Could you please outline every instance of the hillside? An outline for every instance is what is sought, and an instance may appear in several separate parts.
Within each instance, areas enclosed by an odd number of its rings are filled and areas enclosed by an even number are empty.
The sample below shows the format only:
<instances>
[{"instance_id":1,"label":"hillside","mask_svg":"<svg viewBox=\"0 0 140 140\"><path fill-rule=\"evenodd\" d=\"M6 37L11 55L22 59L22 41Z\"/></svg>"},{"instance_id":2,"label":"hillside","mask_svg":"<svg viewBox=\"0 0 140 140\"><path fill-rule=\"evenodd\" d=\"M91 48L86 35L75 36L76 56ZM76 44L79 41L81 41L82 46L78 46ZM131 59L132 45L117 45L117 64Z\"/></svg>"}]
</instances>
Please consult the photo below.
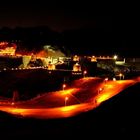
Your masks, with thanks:
<instances>
[{"instance_id":1,"label":"hillside","mask_svg":"<svg viewBox=\"0 0 140 140\"><path fill-rule=\"evenodd\" d=\"M140 111L139 108L140 104L139 99L140 101L140 96L139 92L140 88L140 84L137 84L137 85L130 87L121 93L109 100L105 102L96 109L77 116L71 118L52 120L43 120L29 119L17 118L17 119L12 117L7 114L1 112L0 115L0 132L1 136L16 137L20 136L25 137L29 136L33 138L37 137L41 138L45 137L49 137L53 138L56 136L59 138L67 138L65 137L74 138L82 138L84 137L88 139L93 138L97 139L104 138L104 139L109 138L115 139L116 138L128 138L129 136L133 136L133 138L137 136L138 136L138 132L139 128L140 120L139 121L140 115L139 116Z\"/></svg>"}]
</instances>

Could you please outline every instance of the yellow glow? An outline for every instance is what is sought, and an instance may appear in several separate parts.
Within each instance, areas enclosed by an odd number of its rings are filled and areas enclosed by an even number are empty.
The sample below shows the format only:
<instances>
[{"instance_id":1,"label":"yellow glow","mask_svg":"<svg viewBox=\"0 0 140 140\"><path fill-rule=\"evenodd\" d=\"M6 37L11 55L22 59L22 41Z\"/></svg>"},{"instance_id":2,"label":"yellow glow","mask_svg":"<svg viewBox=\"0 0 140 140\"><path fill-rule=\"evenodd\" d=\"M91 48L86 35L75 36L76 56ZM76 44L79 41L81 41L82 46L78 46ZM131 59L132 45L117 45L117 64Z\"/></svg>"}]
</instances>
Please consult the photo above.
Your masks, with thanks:
<instances>
[{"instance_id":1,"label":"yellow glow","mask_svg":"<svg viewBox=\"0 0 140 140\"><path fill-rule=\"evenodd\" d=\"M119 74L120 78L123 74L121 73Z\"/></svg>"},{"instance_id":2,"label":"yellow glow","mask_svg":"<svg viewBox=\"0 0 140 140\"><path fill-rule=\"evenodd\" d=\"M102 88L99 88L100 91L102 91Z\"/></svg>"},{"instance_id":3,"label":"yellow glow","mask_svg":"<svg viewBox=\"0 0 140 140\"><path fill-rule=\"evenodd\" d=\"M116 78L113 78L113 81L116 81Z\"/></svg>"},{"instance_id":4,"label":"yellow glow","mask_svg":"<svg viewBox=\"0 0 140 140\"><path fill-rule=\"evenodd\" d=\"M15 114L21 113L25 112L25 109L22 109L15 108L11 109L11 112Z\"/></svg>"},{"instance_id":5,"label":"yellow glow","mask_svg":"<svg viewBox=\"0 0 140 140\"><path fill-rule=\"evenodd\" d=\"M61 107L61 111L65 112L66 111L70 111L76 109L76 106L66 106L62 108Z\"/></svg>"},{"instance_id":6,"label":"yellow glow","mask_svg":"<svg viewBox=\"0 0 140 140\"><path fill-rule=\"evenodd\" d=\"M25 109L10 107L12 108L2 108L4 109L1 108L2 111L5 111L9 113L17 115L20 114L21 115L26 113L27 111L27 109Z\"/></svg>"},{"instance_id":7,"label":"yellow glow","mask_svg":"<svg viewBox=\"0 0 140 140\"><path fill-rule=\"evenodd\" d=\"M97 60L95 56L92 56L91 58L91 62L96 62Z\"/></svg>"},{"instance_id":8,"label":"yellow glow","mask_svg":"<svg viewBox=\"0 0 140 140\"><path fill-rule=\"evenodd\" d=\"M73 70L74 71L81 71L81 67L80 64L76 63L75 65L74 63Z\"/></svg>"},{"instance_id":9,"label":"yellow glow","mask_svg":"<svg viewBox=\"0 0 140 140\"><path fill-rule=\"evenodd\" d=\"M113 59L114 58L116 60L118 58L117 55L114 55Z\"/></svg>"},{"instance_id":10,"label":"yellow glow","mask_svg":"<svg viewBox=\"0 0 140 140\"><path fill-rule=\"evenodd\" d=\"M110 84L106 84L108 85L105 85L105 87L109 88L113 88L114 86Z\"/></svg>"},{"instance_id":11,"label":"yellow glow","mask_svg":"<svg viewBox=\"0 0 140 140\"><path fill-rule=\"evenodd\" d=\"M55 65L53 64L48 64L48 70L55 70Z\"/></svg>"},{"instance_id":12,"label":"yellow glow","mask_svg":"<svg viewBox=\"0 0 140 140\"><path fill-rule=\"evenodd\" d=\"M92 97L88 97L91 99L87 101L87 100L80 102L80 104L75 104L75 102L70 102L71 100L71 96L66 94L75 94L79 93L79 91L83 90L84 93L85 91L85 97L94 93L91 89L90 93L85 90L82 89L86 88L84 84L82 87L77 88L73 88L62 91L57 91L56 94L51 94L51 96L50 97L48 93L46 96L47 97L49 97L48 100L44 100L47 102L49 99L49 101L53 101L57 96L58 94L58 97L61 97L60 103L62 103L63 103L63 107L62 106L62 104L60 104L61 106L59 106L59 101L58 102L56 105L56 108L55 106L51 107L49 107L43 103L43 107L40 106L40 102L35 105L39 105L37 106L32 105L35 103L37 103L32 100L28 101L31 105L26 104L26 102L22 103L18 106L18 104L16 104L12 106L11 104L12 102L5 104L0 103L0 110L3 111L10 113L14 115L20 115L26 117L44 118L46 119L53 118L70 117L86 111L88 111L95 108L100 105L103 101L105 101L119 93L126 88L138 82L137 78L136 80L129 80L117 81L115 82L111 81L107 82L103 88L103 90L100 95L95 96L95 93ZM85 79L88 80L92 80L88 82L92 82L92 81L97 78L83 78L82 79L75 81L79 84L80 82L80 85L85 82ZM96 88L99 90L100 87ZM18 108L21 106L22 106L22 108ZM51 103L54 105L54 102ZM36 101L38 102L38 100L34 100ZM39 102L40 100L40 98L39 97ZM44 96L42 96L43 97L44 99Z\"/></svg>"},{"instance_id":13,"label":"yellow glow","mask_svg":"<svg viewBox=\"0 0 140 140\"><path fill-rule=\"evenodd\" d=\"M100 103L108 99L109 99L109 94L105 94L101 95L98 99L97 97L97 103Z\"/></svg>"},{"instance_id":14,"label":"yellow glow","mask_svg":"<svg viewBox=\"0 0 140 140\"><path fill-rule=\"evenodd\" d=\"M0 55L15 55L16 47L17 46L13 43L9 44L11 43L5 42L0 42Z\"/></svg>"},{"instance_id":15,"label":"yellow glow","mask_svg":"<svg viewBox=\"0 0 140 140\"><path fill-rule=\"evenodd\" d=\"M73 61L79 61L79 56L75 55L73 58Z\"/></svg>"},{"instance_id":16,"label":"yellow glow","mask_svg":"<svg viewBox=\"0 0 140 140\"><path fill-rule=\"evenodd\" d=\"M61 95L66 95L75 93L79 91L79 89L77 88L71 88L73 89L68 89L61 92Z\"/></svg>"}]
</instances>

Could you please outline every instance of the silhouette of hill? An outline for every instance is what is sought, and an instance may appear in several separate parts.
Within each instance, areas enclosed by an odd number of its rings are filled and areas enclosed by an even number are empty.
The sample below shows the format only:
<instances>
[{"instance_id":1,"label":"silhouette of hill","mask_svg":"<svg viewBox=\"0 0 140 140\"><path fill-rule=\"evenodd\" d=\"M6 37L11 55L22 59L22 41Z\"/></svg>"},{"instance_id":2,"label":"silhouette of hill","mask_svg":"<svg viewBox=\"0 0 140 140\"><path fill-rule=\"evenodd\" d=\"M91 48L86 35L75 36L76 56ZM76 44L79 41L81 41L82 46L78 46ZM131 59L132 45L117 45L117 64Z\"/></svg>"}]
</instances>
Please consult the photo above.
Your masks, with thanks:
<instances>
[{"instance_id":1,"label":"silhouette of hill","mask_svg":"<svg viewBox=\"0 0 140 140\"><path fill-rule=\"evenodd\" d=\"M59 46L61 50L67 54L68 55L72 54L87 55L111 55L118 54L119 56L130 57L138 57L139 55L138 39L133 36L132 37L133 31L125 29L121 27L115 28L116 29L111 31L111 30L107 31L103 28L98 27L82 27L78 29L64 30L66 31L61 32L57 32L53 30L52 30L46 26L38 26L36 27L30 27L26 28L21 27L13 28L13 29L6 27L1 28L0 31L0 41L9 41L17 43L18 47L17 49L19 50L38 51L42 49L44 45L46 45ZM132 53L127 53L130 52Z\"/></svg>"}]
</instances>

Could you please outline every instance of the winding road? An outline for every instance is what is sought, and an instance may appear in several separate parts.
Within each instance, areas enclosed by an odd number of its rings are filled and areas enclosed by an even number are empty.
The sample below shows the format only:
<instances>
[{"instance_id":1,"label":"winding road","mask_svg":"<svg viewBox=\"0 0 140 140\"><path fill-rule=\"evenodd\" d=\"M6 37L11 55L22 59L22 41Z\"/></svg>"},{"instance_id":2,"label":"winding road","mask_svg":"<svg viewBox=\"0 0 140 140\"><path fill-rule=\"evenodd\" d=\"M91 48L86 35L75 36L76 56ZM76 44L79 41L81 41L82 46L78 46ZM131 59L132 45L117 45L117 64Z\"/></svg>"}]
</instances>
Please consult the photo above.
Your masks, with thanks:
<instances>
[{"instance_id":1,"label":"winding road","mask_svg":"<svg viewBox=\"0 0 140 140\"><path fill-rule=\"evenodd\" d=\"M139 78L130 80L120 80L114 81L110 80L108 81L104 81L104 79L93 77L87 77L75 81L69 86L63 90L43 94L32 99L27 101L18 101L20 102L10 103L4 104L0 102L0 110L20 117L38 118L43 119L48 119L61 118L74 116L80 113L86 112L93 109L97 107L103 102L118 94L122 91L128 87L133 85L140 81Z\"/></svg>"}]
</instances>

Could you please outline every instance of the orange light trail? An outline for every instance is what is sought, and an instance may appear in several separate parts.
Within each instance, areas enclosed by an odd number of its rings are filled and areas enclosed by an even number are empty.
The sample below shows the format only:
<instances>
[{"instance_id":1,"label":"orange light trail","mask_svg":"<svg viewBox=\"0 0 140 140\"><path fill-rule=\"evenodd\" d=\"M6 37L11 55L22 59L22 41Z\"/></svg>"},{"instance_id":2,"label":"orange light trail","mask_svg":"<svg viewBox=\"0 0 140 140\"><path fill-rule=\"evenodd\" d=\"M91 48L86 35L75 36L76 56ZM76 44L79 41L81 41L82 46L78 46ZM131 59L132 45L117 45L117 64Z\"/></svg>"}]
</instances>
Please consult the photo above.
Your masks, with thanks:
<instances>
[{"instance_id":1,"label":"orange light trail","mask_svg":"<svg viewBox=\"0 0 140 140\"><path fill-rule=\"evenodd\" d=\"M109 99L119 93L126 88L133 85L138 82L140 81L138 80L129 80L109 81L105 83L103 81L101 82L99 78L82 78L84 79L77 80L74 82L73 87L64 91L59 91L52 93L43 95L39 97L26 102L26 101L22 103L23 102L16 103L13 105L2 105L0 102L0 110L3 111L7 112L14 115L18 115L24 117L29 117L47 119L69 117L74 116L83 112L85 112L93 109L97 107L103 102ZM75 97L78 100L82 99L84 100L80 104L75 101ZM99 90L99 85L102 85L102 90L98 93L94 92L98 90ZM90 100L88 100L84 101L85 97L89 96ZM65 105L66 98L68 98L67 102L68 102L66 106ZM53 105L53 107L48 107L49 103ZM91 86L86 87L85 84ZM95 82L96 84L99 83L95 87ZM41 108L40 104L42 104Z\"/></svg>"}]
</instances>

